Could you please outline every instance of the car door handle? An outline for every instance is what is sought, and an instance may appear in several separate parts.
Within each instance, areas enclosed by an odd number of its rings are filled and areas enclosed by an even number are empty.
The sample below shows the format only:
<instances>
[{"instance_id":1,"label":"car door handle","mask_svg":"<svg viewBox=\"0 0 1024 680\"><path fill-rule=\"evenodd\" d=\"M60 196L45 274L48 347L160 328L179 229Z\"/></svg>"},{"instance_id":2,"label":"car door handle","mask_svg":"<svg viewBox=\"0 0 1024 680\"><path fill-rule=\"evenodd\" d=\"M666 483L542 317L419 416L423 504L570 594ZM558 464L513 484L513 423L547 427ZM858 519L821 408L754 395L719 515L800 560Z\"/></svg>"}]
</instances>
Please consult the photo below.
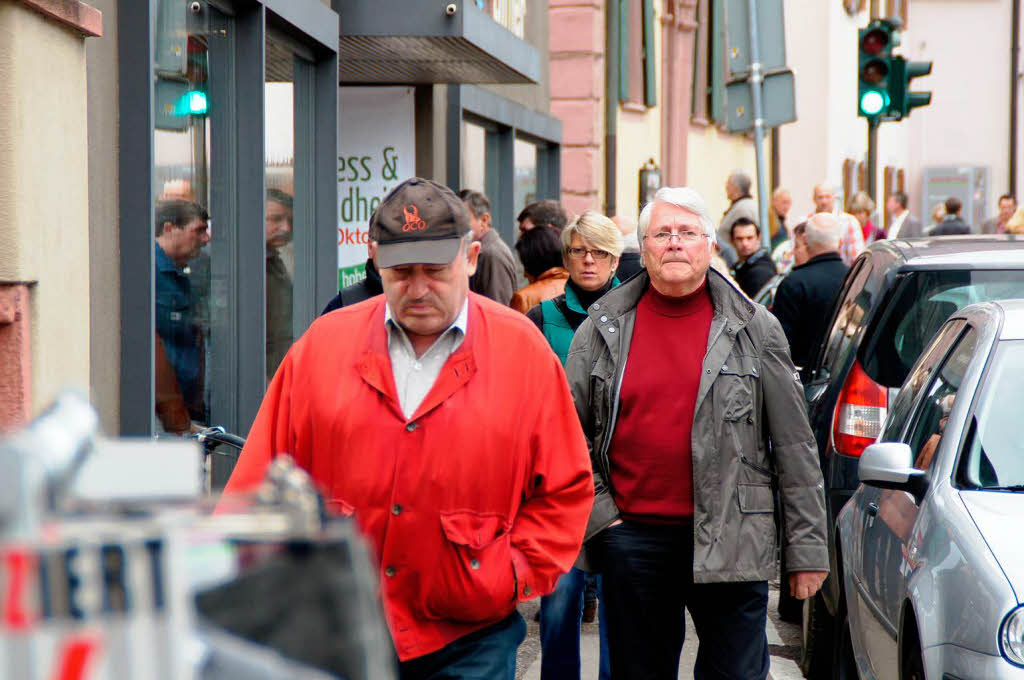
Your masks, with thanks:
<instances>
[{"instance_id":1,"label":"car door handle","mask_svg":"<svg viewBox=\"0 0 1024 680\"><path fill-rule=\"evenodd\" d=\"M874 502L869 502L867 505L867 514L873 517L877 516L879 510L879 506Z\"/></svg>"}]
</instances>

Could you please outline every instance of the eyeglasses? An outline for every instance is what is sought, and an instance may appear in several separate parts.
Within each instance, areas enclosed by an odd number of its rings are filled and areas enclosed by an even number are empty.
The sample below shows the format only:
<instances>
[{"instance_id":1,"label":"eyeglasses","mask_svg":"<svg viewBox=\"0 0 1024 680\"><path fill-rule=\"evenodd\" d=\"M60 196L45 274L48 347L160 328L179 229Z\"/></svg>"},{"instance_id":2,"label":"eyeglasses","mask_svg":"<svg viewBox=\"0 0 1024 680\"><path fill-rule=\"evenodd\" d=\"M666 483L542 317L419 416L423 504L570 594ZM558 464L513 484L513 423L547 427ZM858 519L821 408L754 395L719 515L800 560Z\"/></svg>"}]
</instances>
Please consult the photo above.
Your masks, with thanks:
<instances>
[{"instance_id":1,"label":"eyeglasses","mask_svg":"<svg viewBox=\"0 0 1024 680\"><path fill-rule=\"evenodd\" d=\"M585 258L588 253L596 260L602 261L611 257L611 253L602 250L588 249L580 247L570 247L568 250L569 257L573 259L581 260Z\"/></svg>"},{"instance_id":2,"label":"eyeglasses","mask_svg":"<svg viewBox=\"0 0 1024 680\"><path fill-rule=\"evenodd\" d=\"M678 238L681 243L691 244L698 241L707 236L704 232L685 230L675 232L667 230L663 230L653 234L648 233L644 236L651 239L657 246L666 246L670 244L673 238Z\"/></svg>"}]
</instances>

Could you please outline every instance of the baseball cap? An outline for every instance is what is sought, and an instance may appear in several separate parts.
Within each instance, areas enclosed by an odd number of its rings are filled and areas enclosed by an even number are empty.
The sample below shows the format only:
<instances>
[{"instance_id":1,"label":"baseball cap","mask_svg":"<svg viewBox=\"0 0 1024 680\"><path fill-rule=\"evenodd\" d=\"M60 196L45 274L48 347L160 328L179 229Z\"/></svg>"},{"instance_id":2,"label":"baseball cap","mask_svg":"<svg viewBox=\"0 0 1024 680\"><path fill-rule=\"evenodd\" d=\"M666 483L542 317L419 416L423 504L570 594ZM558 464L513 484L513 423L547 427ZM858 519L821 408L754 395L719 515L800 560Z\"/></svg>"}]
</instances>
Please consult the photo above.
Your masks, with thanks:
<instances>
[{"instance_id":1,"label":"baseball cap","mask_svg":"<svg viewBox=\"0 0 1024 680\"><path fill-rule=\"evenodd\" d=\"M370 238L377 242L377 267L385 268L411 264L447 264L453 261L458 253L461 240L470 231L470 216L464 203L448 188L430 180L414 177L403 182L388 194L372 216L370 227Z\"/></svg>"}]
</instances>

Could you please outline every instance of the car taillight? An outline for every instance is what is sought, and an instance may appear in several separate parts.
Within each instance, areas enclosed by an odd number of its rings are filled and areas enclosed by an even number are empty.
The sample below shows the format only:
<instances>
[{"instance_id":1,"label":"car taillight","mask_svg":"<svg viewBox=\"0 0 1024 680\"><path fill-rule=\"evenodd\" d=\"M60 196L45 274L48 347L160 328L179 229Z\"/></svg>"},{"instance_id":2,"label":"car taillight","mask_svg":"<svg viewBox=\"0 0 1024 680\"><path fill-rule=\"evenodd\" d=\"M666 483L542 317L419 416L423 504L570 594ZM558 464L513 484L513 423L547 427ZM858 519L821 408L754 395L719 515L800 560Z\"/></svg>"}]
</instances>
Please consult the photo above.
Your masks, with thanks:
<instances>
[{"instance_id":1,"label":"car taillight","mask_svg":"<svg viewBox=\"0 0 1024 680\"><path fill-rule=\"evenodd\" d=\"M880 433L887 414L888 394L886 388L873 381L864 371L859 362L855 361L840 393L833 420L833 443L837 452L845 456L859 457L865 448L873 443Z\"/></svg>"}]
</instances>

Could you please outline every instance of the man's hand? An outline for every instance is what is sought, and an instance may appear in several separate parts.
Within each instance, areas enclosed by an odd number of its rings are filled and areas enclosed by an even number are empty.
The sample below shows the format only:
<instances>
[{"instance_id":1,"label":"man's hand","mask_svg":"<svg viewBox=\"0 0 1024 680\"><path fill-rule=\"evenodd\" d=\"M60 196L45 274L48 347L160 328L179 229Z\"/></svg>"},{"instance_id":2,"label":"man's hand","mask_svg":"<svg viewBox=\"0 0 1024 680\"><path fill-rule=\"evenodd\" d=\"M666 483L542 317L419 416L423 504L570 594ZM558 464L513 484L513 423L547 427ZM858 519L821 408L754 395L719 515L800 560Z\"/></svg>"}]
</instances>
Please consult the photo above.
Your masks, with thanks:
<instances>
[{"instance_id":1,"label":"man's hand","mask_svg":"<svg viewBox=\"0 0 1024 680\"><path fill-rule=\"evenodd\" d=\"M826 577L828 572L814 571L789 572L788 577L791 595L796 598L802 600L810 598L817 593Z\"/></svg>"}]
</instances>

